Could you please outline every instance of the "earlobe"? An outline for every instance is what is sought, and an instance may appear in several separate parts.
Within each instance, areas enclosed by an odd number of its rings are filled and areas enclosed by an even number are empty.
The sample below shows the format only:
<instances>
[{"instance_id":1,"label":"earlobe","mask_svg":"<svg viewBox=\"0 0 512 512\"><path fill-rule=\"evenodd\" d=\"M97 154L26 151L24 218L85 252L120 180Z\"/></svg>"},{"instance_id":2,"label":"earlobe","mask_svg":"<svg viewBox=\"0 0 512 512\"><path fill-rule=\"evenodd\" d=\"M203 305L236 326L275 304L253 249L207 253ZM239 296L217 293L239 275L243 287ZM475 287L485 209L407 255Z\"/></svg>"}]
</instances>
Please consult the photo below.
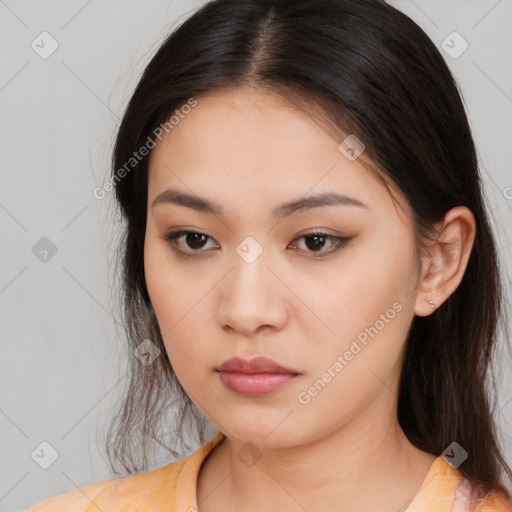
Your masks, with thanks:
<instances>
[{"instance_id":1,"label":"earlobe","mask_svg":"<svg viewBox=\"0 0 512 512\"><path fill-rule=\"evenodd\" d=\"M416 316L428 316L441 306L444 301L456 290L463 278L470 256L476 234L476 225L473 213L467 207L459 206L453 208L446 213L443 219L436 227L437 237L429 244L428 253L423 258L422 264L423 272L418 287L418 291L416 299L415 312Z\"/></svg>"}]
</instances>

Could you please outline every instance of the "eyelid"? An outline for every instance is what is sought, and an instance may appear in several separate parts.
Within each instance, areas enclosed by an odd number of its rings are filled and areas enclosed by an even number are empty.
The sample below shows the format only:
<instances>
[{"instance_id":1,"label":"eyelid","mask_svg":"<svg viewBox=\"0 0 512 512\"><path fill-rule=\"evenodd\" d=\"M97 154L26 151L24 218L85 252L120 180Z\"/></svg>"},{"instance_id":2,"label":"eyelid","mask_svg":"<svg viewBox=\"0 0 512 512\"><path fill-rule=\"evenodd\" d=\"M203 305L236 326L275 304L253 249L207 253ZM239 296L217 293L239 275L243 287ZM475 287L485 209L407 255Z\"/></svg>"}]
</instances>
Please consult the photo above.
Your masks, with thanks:
<instances>
[{"instance_id":1,"label":"eyelid","mask_svg":"<svg viewBox=\"0 0 512 512\"><path fill-rule=\"evenodd\" d=\"M316 236L320 236L327 239L331 241L332 246L329 250L325 251L318 252L312 251L305 251L306 254L314 258L319 258L326 257L332 254L337 253L340 249L345 247L355 236L339 236L330 234L320 229L314 229L304 232L296 237L291 241L294 242L301 239Z\"/></svg>"},{"instance_id":2,"label":"eyelid","mask_svg":"<svg viewBox=\"0 0 512 512\"><path fill-rule=\"evenodd\" d=\"M325 257L336 252L347 245L355 236L338 236L327 233L321 229L310 229L297 235L293 238L292 242L304 238L319 236L331 241L333 249L318 252L312 251L303 251L315 258ZM183 250L176 247L175 241L183 235L192 234L202 235L213 241L219 246L218 242L212 237L203 232L192 229L184 229L182 228L169 231L162 238L170 244L172 250L180 256L189 257L195 257L201 253L210 251L200 249L196 250Z\"/></svg>"},{"instance_id":3,"label":"eyelid","mask_svg":"<svg viewBox=\"0 0 512 512\"><path fill-rule=\"evenodd\" d=\"M217 245L219 244L210 236L203 232L191 229L178 229L170 231L161 238L168 242L172 250L180 256L184 256L185 257L190 256L194 257L198 253L207 252L203 250L199 250L193 251L194 250L185 251L176 247L175 241L180 238L184 235L191 234L197 234L206 236L210 240L214 240Z\"/></svg>"}]
</instances>

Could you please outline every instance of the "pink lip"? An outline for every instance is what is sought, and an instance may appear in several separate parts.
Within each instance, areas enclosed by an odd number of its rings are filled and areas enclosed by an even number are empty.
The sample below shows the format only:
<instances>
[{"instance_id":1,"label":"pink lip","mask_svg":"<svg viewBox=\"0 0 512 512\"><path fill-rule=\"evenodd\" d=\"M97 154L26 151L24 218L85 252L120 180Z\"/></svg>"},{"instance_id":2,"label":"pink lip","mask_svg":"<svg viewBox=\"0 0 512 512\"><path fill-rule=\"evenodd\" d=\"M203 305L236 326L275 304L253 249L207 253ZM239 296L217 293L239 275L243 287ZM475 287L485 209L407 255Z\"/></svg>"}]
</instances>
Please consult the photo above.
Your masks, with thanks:
<instances>
[{"instance_id":1,"label":"pink lip","mask_svg":"<svg viewBox=\"0 0 512 512\"><path fill-rule=\"evenodd\" d=\"M237 357L233 357L224 361L216 370L221 371L247 373L278 373L297 374L294 370L283 367L271 359L263 357L256 357L250 360Z\"/></svg>"},{"instance_id":2,"label":"pink lip","mask_svg":"<svg viewBox=\"0 0 512 512\"><path fill-rule=\"evenodd\" d=\"M292 380L298 375L298 372L283 367L271 359L259 357L249 360L234 357L225 361L215 370L219 372L220 380L231 390L244 395L252 396L268 394Z\"/></svg>"}]
</instances>

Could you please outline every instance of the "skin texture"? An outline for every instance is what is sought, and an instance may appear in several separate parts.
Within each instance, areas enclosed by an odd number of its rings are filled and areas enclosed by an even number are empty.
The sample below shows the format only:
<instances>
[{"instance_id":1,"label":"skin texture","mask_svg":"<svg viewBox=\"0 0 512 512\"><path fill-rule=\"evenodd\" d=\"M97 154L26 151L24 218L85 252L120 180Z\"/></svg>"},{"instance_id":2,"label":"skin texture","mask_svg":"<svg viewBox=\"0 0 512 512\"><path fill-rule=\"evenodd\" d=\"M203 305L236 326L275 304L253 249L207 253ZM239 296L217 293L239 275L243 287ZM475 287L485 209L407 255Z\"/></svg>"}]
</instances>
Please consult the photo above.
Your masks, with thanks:
<instances>
[{"instance_id":1,"label":"skin texture","mask_svg":"<svg viewBox=\"0 0 512 512\"><path fill-rule=\"evenodd\" d=\"M403 511L417 492L435 457L412 446L399 426L396 413L398 383L407 333L414 316L436 313L427 300L440 307L462 280L475 234L474 217L466 207L452 208L438 227L439 238L418 261L415 250L410 207L395 189L396 204L385 187L360 164L363 156L351 162L338 148L339 143L309 115L278 96L246 88L200 95L197 106L157 144L150 157L147 222L144 252L146 282L170 361L181 384L202 413L228 437L204 462L198 481L198 505L201 512L226 511L376 510ZM290 383L263 397L241 396L223 385L215 368L232 355L250 359L261 354L300 374ZM278 221L272 217L272 209L283 203L329 190L358 199L367 207L343 205L318 207L299 211ZM298 400L348 349L360 333L375 325L378 331L332 378L306 404ZM206 198L222 206L224 215L214 215L167 202L152 206L154 198L168 188ZM175 227L202 233L211 238L192 240L183 236L172 243L192 256L178 256L164 236ZM300 237L315 230L352 239L334 253L332 242L317 243ZM255 261L247 263L236 250L248 235L264 250ZM249 468L236 454L244 447L259 460Z\"/></svg>"}]
</instances>

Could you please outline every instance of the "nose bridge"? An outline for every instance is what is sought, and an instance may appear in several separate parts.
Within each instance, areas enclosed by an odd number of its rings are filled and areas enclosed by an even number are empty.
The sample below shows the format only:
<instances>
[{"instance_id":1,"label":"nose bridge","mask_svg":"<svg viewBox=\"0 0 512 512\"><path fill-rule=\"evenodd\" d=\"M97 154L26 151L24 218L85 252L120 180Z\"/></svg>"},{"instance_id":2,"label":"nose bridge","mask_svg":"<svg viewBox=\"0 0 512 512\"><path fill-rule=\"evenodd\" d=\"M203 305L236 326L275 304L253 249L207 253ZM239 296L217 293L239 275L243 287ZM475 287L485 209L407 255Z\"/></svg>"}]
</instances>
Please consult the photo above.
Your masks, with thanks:
<instances>
[{"instance_id":1,"label":"nose bridge","mask_svg":"<svg viewBox=\"0 0 512 512\"><path fill-rule=\"evenodd\" d=\"M264 295L267 294L269 285L268 280L270 272L268 268L268 258L262 254L253 261L247 261L238 255L233 257L233 269L230 278L229 292L247 300L252 298L255 302Z\"/></svg>"},{"instance_id":2,"label":"nose bridge","mask_svg":"<svg viewBox=\"0 0 512 512\"><path fill-rule=\"evenodd\" d=\"M269 279L272 275L268 268L269 262L269 251L263 250L263 247L253 240L245 240L237 247L232 259L234 267L230 275L227 293L232 298L242 305L253 306L259 307L269 300L270 294L270 286Z\"/></svg>"},{"instance_id":3,"label":"nose bridge","mask_svg":"<svg viewBox=\"0 0 512 512\"><path fill-rule=\"evenodd\" d=\"M237 331L252 332L262 325L268 325L281 328L287 317L287 310L284 296L279 288L279 283L268 267L271 267L270 250L266 251L254 238L248 237L237 246L236 251L232 258L232 268L224 280L221 289L222 296L218 310L218 319L222 326L228 325Z\"/></svg>"}]
</instances>

